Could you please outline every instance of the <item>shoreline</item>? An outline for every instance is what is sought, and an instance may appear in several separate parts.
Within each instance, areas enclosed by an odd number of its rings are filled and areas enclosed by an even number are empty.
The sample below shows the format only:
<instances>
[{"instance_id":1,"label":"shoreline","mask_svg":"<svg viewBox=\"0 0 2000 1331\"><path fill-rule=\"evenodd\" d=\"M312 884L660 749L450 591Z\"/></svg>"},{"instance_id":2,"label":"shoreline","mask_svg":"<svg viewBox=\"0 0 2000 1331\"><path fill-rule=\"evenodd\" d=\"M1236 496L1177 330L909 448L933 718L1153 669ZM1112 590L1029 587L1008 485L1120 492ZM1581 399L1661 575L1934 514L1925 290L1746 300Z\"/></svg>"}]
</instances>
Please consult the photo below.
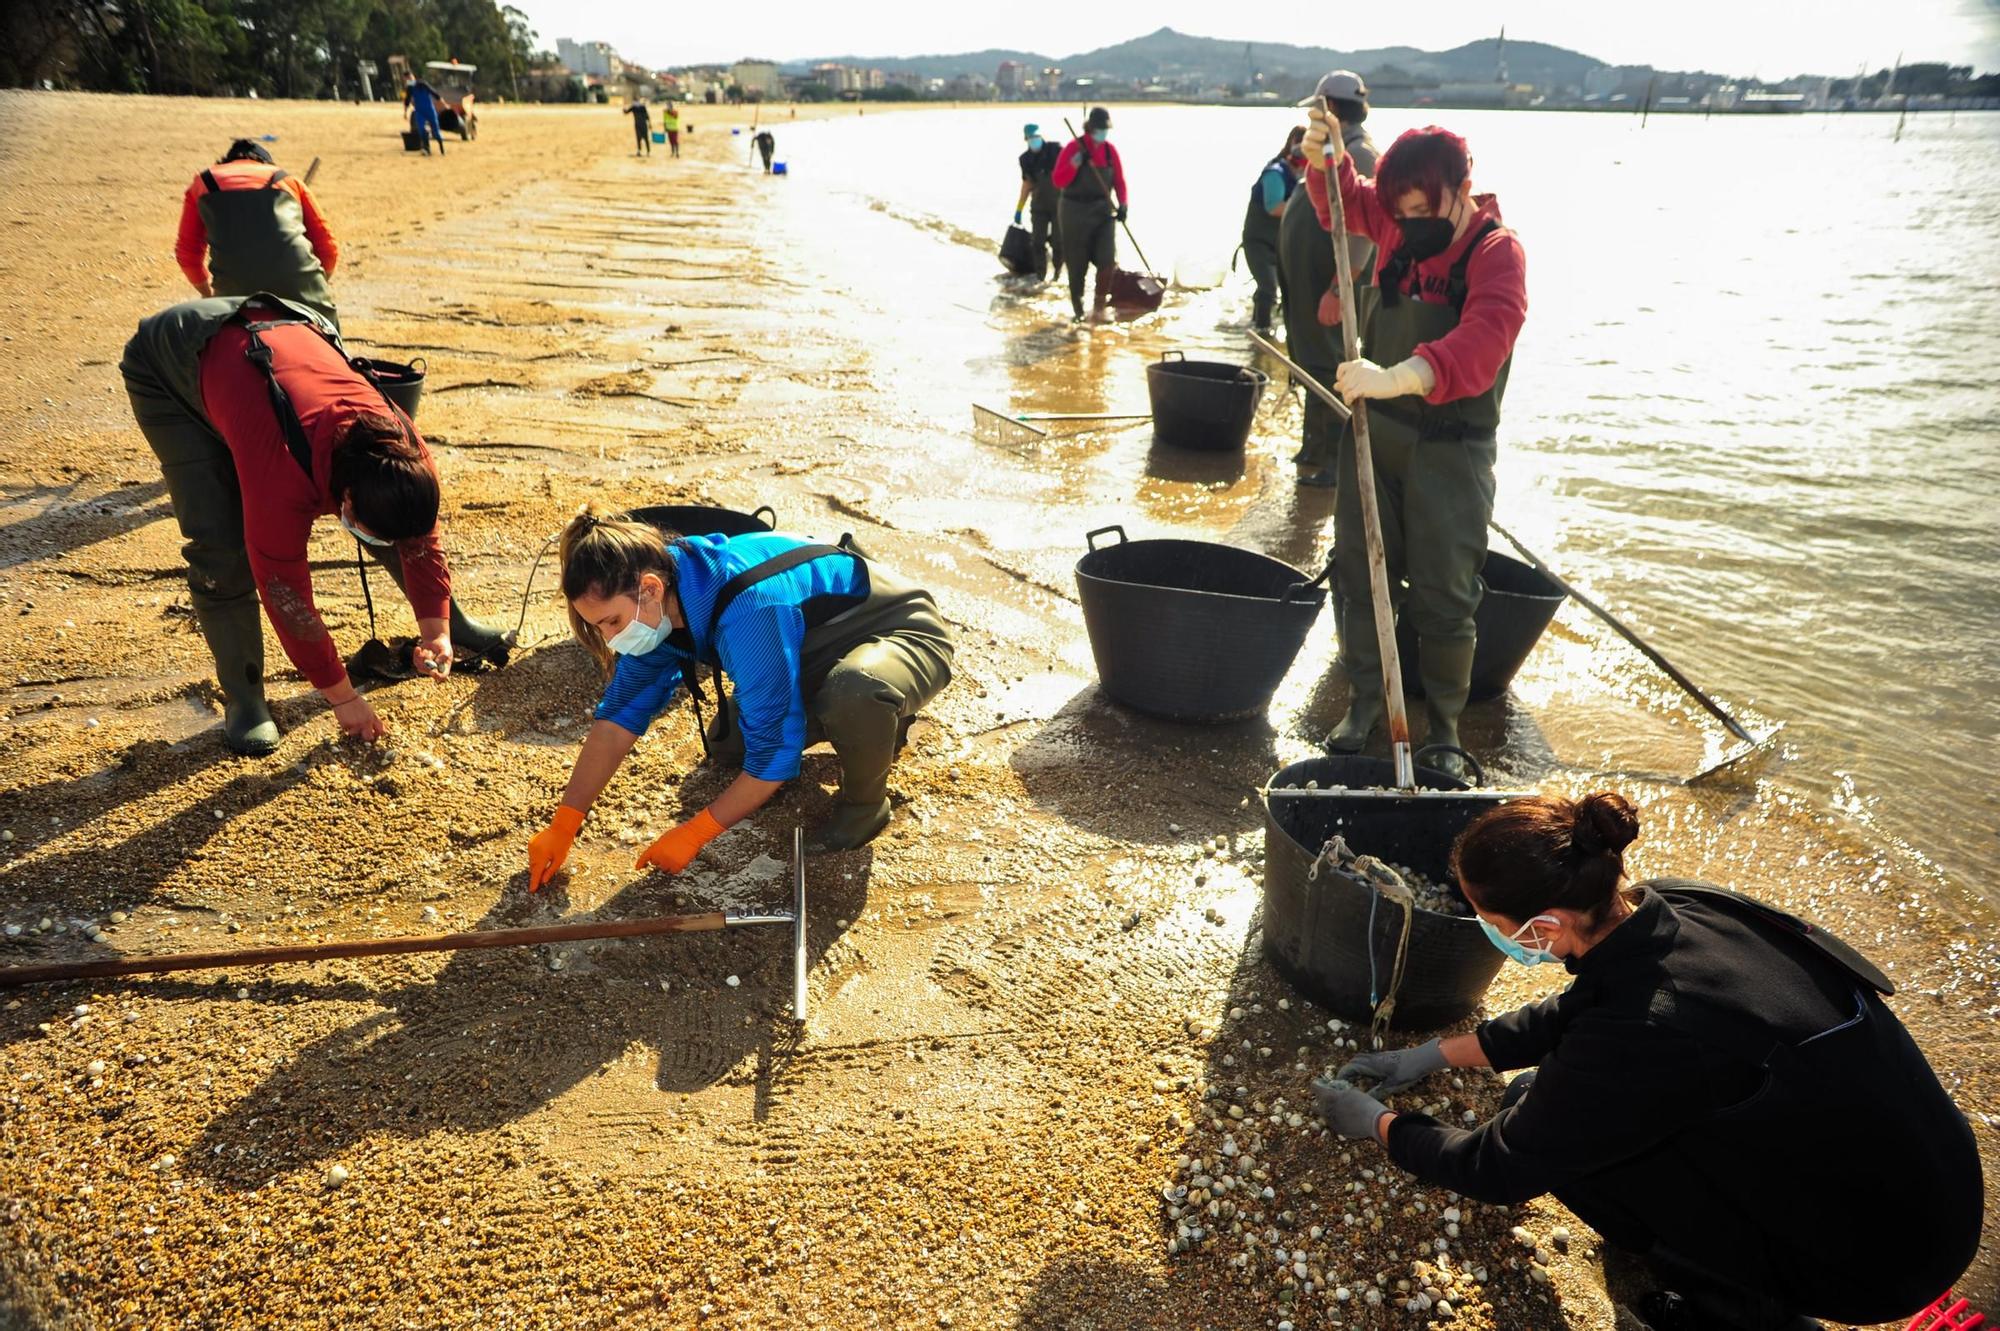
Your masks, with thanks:
<instances>
[{"instance_id":1,"label":"shoreline","mask_svg":"<svg viewBox=\"0 0 2000 1331\"><path fill-rule=\"evenodd\" d=\"M5 915L105 920L109 950L143 952L427 931L425 909L456 929L766 899L792 822L823 809L830 757L679 881L632 874L632 844L716 787L679 708L664 716L590 820L563 894L520 892L525 843L557 790L596 686L541 575L524 650L503 673L375 690L397 756L351 751L273 647L267 665L287 739L268 764L219 757L157 472L117 387L116 351L136 317L181 296L169 244L181 187L255 109L277 133L280 163L322 155L317 192L344 244L335 290L355 349L431 363L420 423L446 471L447 549L468 604L510 624L536 545L582 501L774 503L783 528L856 533L870 553L931 580L961 635L961 669L892 776L899 818L881 843L813 867L813 1022L785 1037L783 960L757 936L544 953L313 967L6 995L0 1020L10 1170L0 1305L103 1321L414 1320L437 1325L915 1325L1260 1324L1279 1315L1271 1284L1242 1285L1217 1254L1166 1259L1158 1190L1180 1154L1211 1148L1231 1086L1297 1102L1307 1074L1239 1047L1307 1048L1301 1068L1334 1057L1317 1004L1283 1013L1254 925L1261 822L1236 801L1297 745L1281 728L1193 732L1132 717L1098 700L1066 569L1076 552L1004 520L1043 501L1079 532L1095 489L1123 490L1136 441L1062 446L1037 459L983 453L898 392L929 368L896 360L890 293L842 285L795 208L762 209L724 123L683 138L684 162L635 160L616 108L494 107L480 139L433 162L394 153L395 123L349 105L0 95L5 216L95 190L57 253L28 225L0 240L18 378L2 390L0 678L7 701L9 843L0 854ZM1904 1016L1968 1111L1997 1104L1991 910L1953 907L1880 843L1762 781L1695 791L1619 777L1645 804L1644 871L1707 873L1815 917L1892 964ZM1540 1300L1507 1230L1583 1229L1549 1203L1478 1210L1464 1249L1502 1273L1453 1325L1610 1327L1600 1266L1582 1240L1552 1268L1565 1313ZM1339 1146L1276 1130L1268 1155L1301 1212L1352 1174ZM346 650L367 632L339 541L314 544L321 605ZM132 119L173 116L96 160L63 159L57 117ZM1155 478L1131 511L1200 536L1182 480ZM70 931L1 945L9 962L91 954ZM1994 1223L1968 1291L1994 1301ZM1289 714L1310 721L1340 703L1307 682ZM1244 508L1269 475L1253 469L1211 502ZM1533 997L1547 982L1506 975L1488 1008ZM1991 1177L2000 1136L1991 1117L1975 1124ZM1453 1108L1490 1109L1494 1088L1469 1084ZM903 226L840 203L841 226ZM1289 442L1268 418L1253 445L1262 457Z\"/></svg>"}]
</instances>

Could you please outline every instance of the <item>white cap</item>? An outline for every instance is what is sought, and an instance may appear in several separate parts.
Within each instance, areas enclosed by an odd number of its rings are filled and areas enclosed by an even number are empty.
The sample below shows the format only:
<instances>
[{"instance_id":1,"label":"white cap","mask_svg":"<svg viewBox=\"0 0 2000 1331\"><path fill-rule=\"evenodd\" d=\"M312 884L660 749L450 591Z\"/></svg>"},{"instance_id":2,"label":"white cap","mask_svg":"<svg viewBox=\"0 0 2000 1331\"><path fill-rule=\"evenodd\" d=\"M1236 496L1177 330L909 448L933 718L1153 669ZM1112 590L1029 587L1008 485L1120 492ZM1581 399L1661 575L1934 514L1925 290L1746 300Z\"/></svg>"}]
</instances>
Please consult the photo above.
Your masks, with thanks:
<instances>
[{"instance_id":1,"label":"white cap","mask_svg":"<svg viewBox=\"0 0 2000 1331\"><path fill-rule=\"evenodd\" d=\"M1319 82L1313 95L1295 104L1304 107L1318 104L1321 98L1331 98L1350 101L1365 101L1369 94L1364 82L1358 74L1347 70L1335 70L1325 75Z\"/></svg>"}]
</instances>

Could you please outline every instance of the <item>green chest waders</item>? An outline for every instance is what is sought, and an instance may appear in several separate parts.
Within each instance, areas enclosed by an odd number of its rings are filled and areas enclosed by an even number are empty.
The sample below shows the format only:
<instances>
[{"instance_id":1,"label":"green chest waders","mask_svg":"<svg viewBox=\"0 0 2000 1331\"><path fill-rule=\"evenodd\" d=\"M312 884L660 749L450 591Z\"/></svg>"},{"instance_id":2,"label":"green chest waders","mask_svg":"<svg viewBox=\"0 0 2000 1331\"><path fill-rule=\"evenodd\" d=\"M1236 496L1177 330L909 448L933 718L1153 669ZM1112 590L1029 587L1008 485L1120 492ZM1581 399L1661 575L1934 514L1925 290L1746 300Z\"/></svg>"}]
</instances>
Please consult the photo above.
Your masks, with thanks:
<instances>
[{"instance_id":1,"label":"green chest waders","mask_svg":"<svg viewBox=\"0 0 2000 1331\"><path fill-rule=\"evenodd\" d=\"M1457 724L1469 694L1476 611L1484 590L1480 577L1494 495L1495 435L1511 357L1484 393L1434 406L1418 396L1370 401L1369 418L1376 486L1392 600L1411 619L1418 636L1418 665L1430 727L1425 743L1458 746ZM1340 442L1335 554L1338 631L1353 698L1348 716L1327 741L1335 751L1354 752L1362 748L1385 710L1351 435ZM1412 265L1393 260L1382 269L1378 302L1364 329L1364 353L1377 364L1392 367L1457 327L1466 296L1469 256L1499 223L1490 220L1467 244L1449 272L1444 301L1421 300L1410 290ZM1449 754L1430 764L1448 772L1463 765Z\"/></svg>"},{"instance_id":2,"label":"green chest waders","mask_svg":"<svg viewBox=\"0 0 2000 1331\"><path fill-rule=\"evenodd\" d=\"M217 295L244 296L267 292L305 304L332 321L337 316L324 271L305 233L301 203L291 192L279 187L287 173L279 170L259 189L221 190L210 170L201 174L207 189L197 203L208 237L210 270Z\"/></svg>"}]
</instances>

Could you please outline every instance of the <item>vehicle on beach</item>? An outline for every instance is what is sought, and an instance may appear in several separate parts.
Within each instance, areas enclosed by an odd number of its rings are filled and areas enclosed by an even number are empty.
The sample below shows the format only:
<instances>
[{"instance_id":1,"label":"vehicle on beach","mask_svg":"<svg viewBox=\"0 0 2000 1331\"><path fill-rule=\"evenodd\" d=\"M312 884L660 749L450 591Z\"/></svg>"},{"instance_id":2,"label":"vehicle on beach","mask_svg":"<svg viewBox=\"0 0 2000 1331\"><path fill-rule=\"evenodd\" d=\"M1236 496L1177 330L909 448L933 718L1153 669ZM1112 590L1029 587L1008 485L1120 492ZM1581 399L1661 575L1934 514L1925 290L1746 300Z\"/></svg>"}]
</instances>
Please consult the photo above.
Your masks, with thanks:
<instances>
[{"instance_id":1,"label":"vehicle on beach","mask_svg":"<svg viewBox=\"0 0 2000 1331\"><path fill-rule=\"evenodd\" d=\"M473 108L475 97L472 86L472 77L478 66L448 61L430 61L425 64L427 80L437 92L439 124L442 129L459 133L462 140L475 139L478 132L478 117Z\"/></svg>"}]
</instances>

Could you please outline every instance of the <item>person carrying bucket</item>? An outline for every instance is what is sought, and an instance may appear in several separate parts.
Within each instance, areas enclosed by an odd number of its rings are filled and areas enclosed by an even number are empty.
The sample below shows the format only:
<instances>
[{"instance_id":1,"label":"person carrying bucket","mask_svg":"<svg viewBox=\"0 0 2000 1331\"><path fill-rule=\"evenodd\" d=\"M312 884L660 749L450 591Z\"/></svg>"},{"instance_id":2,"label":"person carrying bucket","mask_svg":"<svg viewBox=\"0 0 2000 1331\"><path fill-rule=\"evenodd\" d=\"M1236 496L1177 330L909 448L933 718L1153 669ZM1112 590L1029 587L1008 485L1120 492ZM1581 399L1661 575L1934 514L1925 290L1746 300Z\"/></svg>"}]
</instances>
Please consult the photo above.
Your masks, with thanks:
<instances>
[{"instance_id":1,"label":"person carrying bucket","mask_svg":"<svg viewBox=\"0 0 2000 1331\"><path fill-rule=\"evenodd\" d=\"M1057 224L1060 196L1052 176L1061 150L1046 140L1035 122L1023 126L1023 135L1026 145L1018 160L1021 176L1020 190L1013 215L1013 225L1021 225L1023 206L1029 207L1031 220L1031 239L1038 280L1046 278L1052 269L1059 278L1063 267L1063 251L1060 230Z\"/></svg>"},{"instance_id":2,"label":"person carrying bucket","mask_svg":"<svg viewBox=\"0 0 2000 1331\"><path fill-rule=\"evenodd\" d=\"M765 174L771 173L775 149L775 137L767 130L760 130L752 139L758 153L762 159Z\"/></svg>"},{"instance_id":3,"label":"person carrying bucket","mask_svg":"<svg viewBox=\"0 0 2000 1331\"><path fill-rule=\"evenodd\" d=\"M1059 214L1060 245L1068 265L1073 316L1077 322L1084 322L1083 294L1087 272L1092 265L1097 269L1090 321L1099 323L1108 317L1111 277L1116 265L1116 225L1127 219L1129 200L1120 154L1108 140L1111 121L1107 108L1095 107L1087 114L1084 133L1062 149L1050 177L1060 193ZM1111 200L1114 192L1117 200L1115 212Z\"/></svg>"},{"instance_id":4,"label":"person carrying bucket","mask_svg":"<svg viewBox=\"0 0 2000 1331\"><path fill-rule=\"evenodd\" d=\"M405 79L404 107L410 118L410 127L418 136L424 155L430 155L430 141L436 140L439 156L444 155L444 144L437 108L438 93L428 82L408 73Z\"/></svg>"},{"instance_id":5,"label":"person carrying bucket","mask_svg":"<svg viewBox=\"0 0 2000 1331\"><path fill-rule=\"evenodd\" d=\"M1282 218L1306 164L1298 148L1305 134L1304 126L1293 127L1280 153L1268 161L1251 187L1239 241L1255 284L1252 325L1256 332L1269 334L1280 290L1278 245Z\"/></svg>"},{"instance_id":6,"label":"person carrying bucket","mask_svg":"<svg viewBox=\"0 0 2000 1331\"><path fill-rule=\"evenodd\" d=\"M1287 208L1279 229L1279 275L1288 354L1320 383L1332 383L1343 355L1335 260L1327 232L1312 207ZM1338 69L1323 77L1314 95L1300 102L1304 107L1323 97L1331 99L1347 155L1362 177L1373 179L1379 154L1365 127L1368 90L1358 74ZM1291 461L1304 469L1299 484L1330 489L1337 484L1338 442L1344 425L1316 394L1305 394L1301 448ZM1373 277L1376 248L1366 236L1348 236L1358 318L1365 329L1376 295Z\"/></svg>"},{"instance_id":7,"label":"person carrying bucket","mask_svg":"<svg viewBox=\"0 0 2000 1331\"><path fill-rule=\"evenodd\" d=\"M197 173L185 192L175 251L176 261L200 296L241 296L269 292L305 305L337 326L337 312L327 284L340 258L338 243L306 184L275 166L267 149L253 140L233 141L216 164Z\"/></svg>"},{"instance_id":8,"label":"person carrying bucket","mask_svg":"<svg viewBox=\"0 0 2000 1331\"><path fill-rule=\"evenodd\" d=\"M1984 1200L1980 1152L1970 1126L1884 998L1894 987L1870 961L1834 937L1750 897L1690 879L1628 880L1623 854L1639 834L1638 814L1622 796L1605 791L1579 800L1533 795L1486 811L1457 838L1450 867L1493 946L1520 964L1559 962L1572 978L1569 988L1460 1034L1407 1049L1363 1053L1314 1087L1322 1118L1344 1138L1374 1140L1422 1183L1502 1206L1551 1193L1611 1244L1648 1262L1661 1287L1640 1301L1639 1312L1656 1331L1806 1331L1824 1317L1844 1325L1880 1323L1921 1310L1965 1270L1980 1248ZM1378 1100L1450 1068L1520 1069L1491 1120L1467 1131ZM1373 1095L1351 1085L1353 1078L1376 1079Z\"/></svg>"},{"instance_id":9,"label":"person carrying bucket","mask_svg":"<svg viewBox=\"0 0 2000 1331\"><path fill-rule=\"evenodd\" d=\"M741 769L735 780L701 812L665 833L641 854L637 865L679 874L711 839L757 810L800 771L802 750L822 738L832 745L842 769L832 817L809 835L814 854L853 849L875 838L892 818L886 777L913 718L951 679L953 638L931 595L845 547L812 545L784 535L672 536L638 520L585 513L571 521L561 540L562 583L574 633L609 678L558 809L529 846L531 890L539 890L563 864L587 812L646 728L686 686L701 710L700 664L729 677L734 691L703 729L703 746L715 762Z\"/></svg>"},{"instance_id":10,"label":"person carrying bucket","mask_svg":"<svg viewBox=\"0 0 2000 1331\"><path fill-rule=\"evenodd\" d=\"M315 519L332 514L385 568L407 595L420 627L412 662L418 673L442 680L454 663L505 662L508 638L464 615L451 595L450 575L438 537L439 481L424 442L411 423L347 357L333 329L302 304L260 295L201 299L173 306L141 321L119 365L137 422L160 462L183 545L194 616L211 651L225 702L223 742L237 752L261 756L275 750L280 736L265 699L259 599L289 659L328 702L345 734L372 741L384 733L383 723L352 683L314 601L307 546Z\"/></svg>"},{"instance_id":11,"label":"person carrying bucket","mask_svg":"<svg viewBox=\"0 0 2000 1331\"><path fill-rule=\"evenodd\" d=\"M631 116L636 141L635 156L642 155L650 156L651 140L649 107L643 102L636 100L624 109L624 113Z\"/></svg>"},{"instance_id":12,"label":"person carrying bucket","mask_svg":"<svg viewBox=\"0 0 2000 1331\"><path fill-rule=\"evenodd\" d=\"M1495 197L1473 193L1466 141L1435 125L1405 132L1380 159L1375 181L1364 181L1347 155L1338 121L1314 107L1307 137L1307 189L1322 228L1332 227L1324 153L1335 157L1347 228L1376 241L1379 297L1360 338L1372 358L1340 364L1334 386L1349 402L1372 398L1369 419L1377 496L1392 597L1414 624L1429 727L1425 745L1445 745L1427 765L1459 779L1469 770L1458 747L1458 722L1469 695L1488 521L1492 514L1497 433L1512 351L1527 311L1524 250L1515 234L1503 227ZM1339 442L1335 543L1340 651L1352 690L1349 711L1325 743L1335 753L1359 752L1386 713L1351 430Z\"/></svg>"}]
</instances>

